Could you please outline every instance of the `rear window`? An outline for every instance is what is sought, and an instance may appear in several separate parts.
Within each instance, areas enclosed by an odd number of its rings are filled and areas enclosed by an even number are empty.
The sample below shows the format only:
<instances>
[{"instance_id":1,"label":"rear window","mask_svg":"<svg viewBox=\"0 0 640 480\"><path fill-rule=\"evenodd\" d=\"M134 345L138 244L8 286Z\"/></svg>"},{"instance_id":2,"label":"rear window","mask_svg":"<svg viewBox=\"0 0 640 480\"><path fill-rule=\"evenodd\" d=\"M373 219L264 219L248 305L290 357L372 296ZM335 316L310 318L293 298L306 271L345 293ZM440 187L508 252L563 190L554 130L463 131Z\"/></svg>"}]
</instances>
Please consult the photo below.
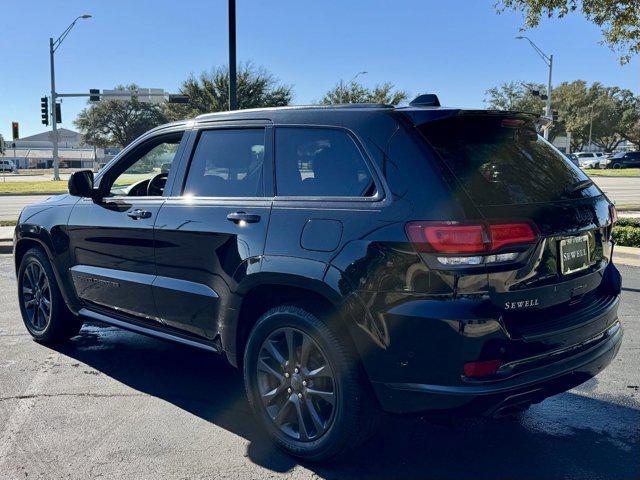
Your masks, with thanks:
<instances>
[{"instance_id":1,"label":"rear window","mask_svg":"<svg viewBox=\"0 0 640 480\"><path fill-rule=\"evenodd\" d=\"M502 205L546 202L600 194L595 186L572 192L572 186L588 177L537 134L532 121L496 115L460 115L455 117L424 123L419 129L444 162L458 179L469 196L477 205Z\"/></svg>"}]
</instances>

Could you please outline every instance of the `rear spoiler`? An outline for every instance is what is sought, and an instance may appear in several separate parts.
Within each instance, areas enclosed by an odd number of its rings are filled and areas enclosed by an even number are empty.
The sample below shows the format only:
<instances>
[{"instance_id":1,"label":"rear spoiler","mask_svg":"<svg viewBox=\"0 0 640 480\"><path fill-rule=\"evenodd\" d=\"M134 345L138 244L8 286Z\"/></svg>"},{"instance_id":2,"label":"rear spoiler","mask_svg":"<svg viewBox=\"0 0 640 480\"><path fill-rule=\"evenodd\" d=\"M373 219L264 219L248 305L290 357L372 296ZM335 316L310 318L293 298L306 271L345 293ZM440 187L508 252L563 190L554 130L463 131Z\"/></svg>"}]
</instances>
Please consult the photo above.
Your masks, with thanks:
<instances>
[{"instance_id":1,"label":"rear spoiler","mask_svg":"<svg viewBox=\"0 0 640 480\"><path fill-rule=\"evenodd\" d=\"M410 118L414 126L418 126L427 122L439 120L459 115L471 115L504 116L525 120L534 124L539 128L546 128L551 122L551 118L528 112L520 111L496 110L462 109L442 107L438 108L412 108L411 106L397 109L402 112Z\"/></svg>"}]
</instances>

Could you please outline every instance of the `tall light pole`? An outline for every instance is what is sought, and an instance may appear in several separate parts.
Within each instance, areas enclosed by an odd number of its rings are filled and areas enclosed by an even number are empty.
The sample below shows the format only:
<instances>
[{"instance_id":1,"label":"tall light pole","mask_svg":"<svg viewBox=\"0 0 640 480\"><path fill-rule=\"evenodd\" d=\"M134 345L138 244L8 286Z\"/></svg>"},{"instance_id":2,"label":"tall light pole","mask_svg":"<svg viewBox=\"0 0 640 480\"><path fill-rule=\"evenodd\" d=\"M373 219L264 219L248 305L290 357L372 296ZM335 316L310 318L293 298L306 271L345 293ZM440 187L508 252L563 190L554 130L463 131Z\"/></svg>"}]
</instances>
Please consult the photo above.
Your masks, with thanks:
<instances>
[{"instance_id":1,"label":"tall light pole","mask_svg":"<svg viewBox=\"0 0 640 480\"><path fill-rule=\"evenodd\" d=\"M236 61L236 4L235 0L228 0L228 23L229 45L229 110L237 110L237 84Z\"/></svg>"},{"instance_id":2,"label":"tall light pole","mask_svg":"<svg viewBox=\"0 0 640 480\"><path fill-rule=\"evenodd\" d=\"M77 17L63 32L56 40L50 37L50 64L51 86L51 108L50 112L52 123L53 162L53 168L54 172L53 176L53 180L60 180L59 171L58 141L57 128L57 123L56 100L57 96L55 86L54 54L79 19L87 19L93 16L86 14Z\"/></svg>"},{"instance_id":3,"label":"tall light pole","mask_svg":"<svg viewBox=\"0 0 640 480\"><path fill-rule=\"evenodd\" d=\"M548 67L548 78L547 95L545 117L552 118L551 105L552 75L553 59L553 55L546 55L532 40L525 36L516 36L515 38L520 40L524 39L527 40L543 60ZM545 128L544 133L544 138L548 140L549 132L549 128Z\"/></svg>"},{"instance_id":4,"label":"tall light pole","mask_svg":"<svg viewBox=\"0 0 640 480\"><path fill-rule=\"evenodd\" d=\"M351 85L357 78L358 76L363 75L369 73L366 71L361 71L354 75L351 79L347 84L347 85ZM341 78L340 82L340 86L339 103L342 103L344 92L344 84Z\"/></svg>"}]
</instances>

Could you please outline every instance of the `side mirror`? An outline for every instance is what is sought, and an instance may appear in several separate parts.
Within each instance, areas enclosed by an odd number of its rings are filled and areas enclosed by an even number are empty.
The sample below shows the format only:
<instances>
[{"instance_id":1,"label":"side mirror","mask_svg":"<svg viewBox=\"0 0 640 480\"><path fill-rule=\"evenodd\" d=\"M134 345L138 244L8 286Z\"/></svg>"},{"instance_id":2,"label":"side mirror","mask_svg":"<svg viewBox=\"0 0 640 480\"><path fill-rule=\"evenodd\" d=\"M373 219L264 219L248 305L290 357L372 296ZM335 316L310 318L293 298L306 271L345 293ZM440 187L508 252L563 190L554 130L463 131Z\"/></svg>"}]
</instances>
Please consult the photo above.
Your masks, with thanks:
<instances>
[{"instance_id":1,"label":"side mirror","mask_svg":"<svg viewBox=\"0 0 640 480\"><path fill-rule=\"evenodd\" d=\"M92 198L95 198L97 193L94 187L94 176L92 170L82 170L73 173L70 177L68 183L68 187L69 193L73 196Z\"/></svg>"}]
</instances>

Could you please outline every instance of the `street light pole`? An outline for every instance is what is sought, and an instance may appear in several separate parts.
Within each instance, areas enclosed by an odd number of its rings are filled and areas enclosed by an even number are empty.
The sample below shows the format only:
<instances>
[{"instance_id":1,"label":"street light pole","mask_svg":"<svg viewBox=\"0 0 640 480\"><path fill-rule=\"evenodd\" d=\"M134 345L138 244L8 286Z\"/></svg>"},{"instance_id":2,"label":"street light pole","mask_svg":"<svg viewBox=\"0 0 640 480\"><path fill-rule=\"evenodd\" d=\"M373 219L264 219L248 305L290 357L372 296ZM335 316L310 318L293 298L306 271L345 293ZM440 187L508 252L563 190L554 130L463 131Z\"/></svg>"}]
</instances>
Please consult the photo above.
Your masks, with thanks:
<instances>
[{"instance_id":1,"label":"street light pole","mask_svg":"<svg viewBox=\"0 0 640 480\"><path fill-rule=\"evenodd\" d=\"M79 19L86 19L91 18L91 15L81 15L76 18L63 32L58 38L57 41L50 37L50 65L51 87L51 108L50 112L52 124L52 138L53 150L52 154L53 158L53 180L55 181L60 180L59 171L58 137L57 130L56 95L55 79L54 54Z\"/></svg>"},{"instance_id":2,"label":"street light pole","mask_svg":"<svg viewBox=\"0 0 640 480\"><path fill-rule=\"evenodd\" d=\"M50 38L50 64L51 86L51 104L50 113L52 125L53 163L53 180L56 181L60 180L59 171L58 137L57 132L56 100L55 78L54 55L54 42L53 38Z\"/></svg>"},{"instance_id":3,"label":"street light pole","mask_svg":"<svg viewBox=\"0 0 640 480\"><path fill-rule=\"evenodd\" d=\"M340 83L339 103L342 103L343 99L344 91L344 83L342 79L341 78ZM346 84L351 86L358 76L363 75L369 73L366 71L361 71L352 77L352 79Z\"/></svg>"},{"instance_id":4,"label":"street light pole","mask_svg":"<svg viewBox=\"0 0 640 480\"><path fill-rule=\"evenodd\" d=\"M545 117L552 118L551 103L552 81L553 55L548 55L543 52L531 39L525 36L516 36L515 38L520 40L525 38L543 60L548 67L548 75L547 96L545 112ZM546 128L545 128L543 133L546 140L549 136L550 125Z\"/></svg>"},{"instance_id":5,"label":"street light pole","mask_svg":"<svg viewBox=\"0 0 640 480\"><path fill-rule=\"evenodd\" d=\"M236 60L236 4L235 0L228 0L228 9L229 23L228 27L229 41L229 110L237 110L237 83Z\"/></svg>"}]
</instances>

